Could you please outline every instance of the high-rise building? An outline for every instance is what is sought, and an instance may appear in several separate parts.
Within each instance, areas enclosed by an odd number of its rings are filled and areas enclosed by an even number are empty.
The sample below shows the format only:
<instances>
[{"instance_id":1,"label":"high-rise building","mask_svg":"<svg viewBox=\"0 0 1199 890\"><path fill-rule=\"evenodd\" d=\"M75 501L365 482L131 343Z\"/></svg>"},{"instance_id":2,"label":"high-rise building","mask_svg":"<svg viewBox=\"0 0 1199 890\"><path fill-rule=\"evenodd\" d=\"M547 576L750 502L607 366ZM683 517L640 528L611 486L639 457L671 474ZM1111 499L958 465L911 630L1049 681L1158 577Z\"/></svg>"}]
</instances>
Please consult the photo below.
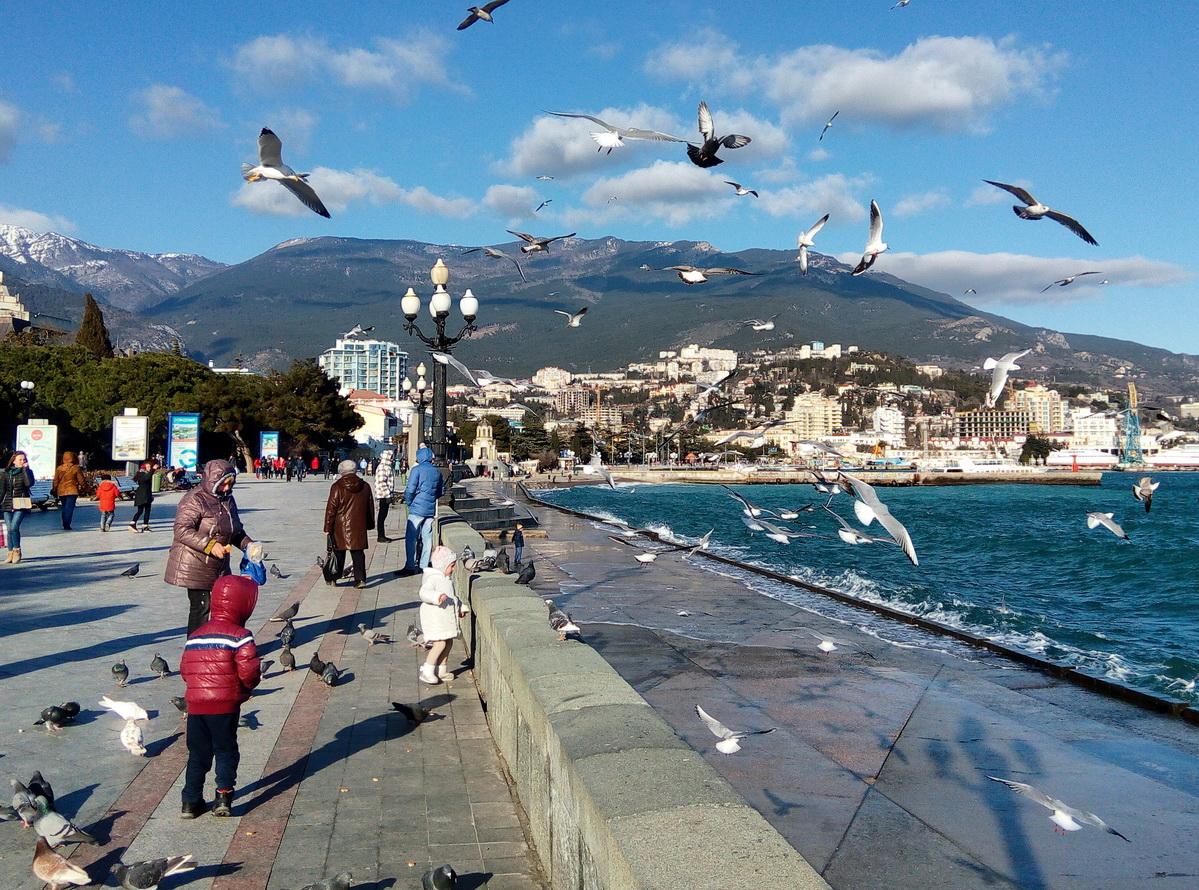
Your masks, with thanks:
<instances>
[{"instance_id":1,"label":"high-rise building","mask_svg":"<svg viewBox=\"0 0 1199 890\"><path fill-rule=\"evenodd\" d=\"M570 385L573 379L572 373L561 368L551 366L539 369L532 377L533 384L544 389L552 391L561 389Z\"/></svg>"},{"instance_id":2,"label":"high-rise building","mask_svg":"<svg viewBox=\"0 0 1199 890\"><path fill-rule=\"evenodd\" d=\"M834 433L842 424L842 406L839 400L827 398L818 393L811 392L795 396L793 407L784 414L785 424L770 430L765 433L767 441L789 454L795 453L801 441L821 439Z\"/></svg>"},{"instance_id":3,"label":"high-rise building","mask_svg":"<svg viewBox=\"0 0 1199 890\"><path fill-rule=\"evenodd\" d=\"M983 439L1009 439L1019 435L1025 435L1029 432L1030 414L1024 410L981 409L970 411L959 412L956 416L959 438L964 439L978 438Z\"/></svg>"},{"instance_id":4,"label":"high-rise building","mask_svg":"<svg viewBox=\"0 0 1199 890\"><path fill-rule=\"evenodd\" d=\"M395 342L353 338L338 338L333 346L318 357L318 366L345 391L357 389L374 391L395 400L402 398L402 382L407 373L408 356Z\"/></svg>"},{"instance_id":5,"label":"high-rise building","mask_svg":"<svg viewBox=\"0 0 1199 890\"><path fill-rule=\"evenodd\" d=\"M1062 432L1065 428L1065 406L1061 395L1055 390L1047 388L1039 384L1031 384L1024 388L1015 390L1012 408L1029 412L1030 418L1030 431L1045 433Z\"/></svg>"},{"instance_id":6,"label":"high-rise building","mask_svg":"<svg viewBox=\"0 0 1199 890\"><path fill-rule=\"evenodd\" d=\"M905 439L905 418L902 412L889 405L880 405L872 412L872 431L882 438L887 438L902 443Z\"/></svg>"},{"instance_id":7,"label":"high-rise building","mask_svg":"<svg viewBox=\"0 0 1199 890\"><path fill-rule=\"evenodd\" d=\"M560 415L575 417L579 416L592 409L593 403L593 393L584 386L572 385L563 388L554 393L554 409Z\"/></svg>"}]
</instances>

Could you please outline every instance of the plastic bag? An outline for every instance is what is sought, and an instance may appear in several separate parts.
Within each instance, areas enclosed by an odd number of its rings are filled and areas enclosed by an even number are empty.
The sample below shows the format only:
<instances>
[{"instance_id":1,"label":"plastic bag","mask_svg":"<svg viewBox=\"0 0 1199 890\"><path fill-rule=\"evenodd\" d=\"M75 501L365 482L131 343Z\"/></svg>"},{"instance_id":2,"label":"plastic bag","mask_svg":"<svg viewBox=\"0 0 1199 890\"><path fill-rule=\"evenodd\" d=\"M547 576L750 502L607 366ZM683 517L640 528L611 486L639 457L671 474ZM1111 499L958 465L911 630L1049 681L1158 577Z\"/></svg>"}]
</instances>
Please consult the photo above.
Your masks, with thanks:
<instances>
[{"instance_id":1,"label":"plastic bag","mask_svg":"<svg viewBox=\"0 0 1199 890\"><path fill-rule=\"evenodd\" d=\"M257 584L262 587L267 581L267 572L263 563L250 560L247 556L243 555L239 568L240 574L250 577Z\"/></svg>"}]
</instances>

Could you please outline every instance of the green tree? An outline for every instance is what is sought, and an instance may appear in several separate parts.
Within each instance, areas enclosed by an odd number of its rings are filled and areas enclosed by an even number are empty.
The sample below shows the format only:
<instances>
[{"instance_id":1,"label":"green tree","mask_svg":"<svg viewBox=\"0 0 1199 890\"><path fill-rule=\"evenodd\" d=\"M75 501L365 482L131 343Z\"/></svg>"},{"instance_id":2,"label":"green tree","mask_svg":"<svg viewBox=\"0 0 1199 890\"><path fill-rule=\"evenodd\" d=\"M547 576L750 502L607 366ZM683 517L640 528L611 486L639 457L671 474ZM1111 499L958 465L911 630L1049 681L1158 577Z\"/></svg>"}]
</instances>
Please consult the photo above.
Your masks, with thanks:
<instances>
[{"instance_id":1,"label":"green tree","mask_svg":"<svg viewBox=\"0 0 1199 890\"><path fill-rule=\"evenodd\" d=\"M1026 464L1039 462L1044 463L1050 454L1055 449L1053 444L1048 438L1036 435L1029 435L1024 442L1019 460L1021 464Z\"/></svg>"},{"instance_id":2,"label":"green tree","mask_svg":"<svg viewBox=\"0 0 1199 890\"><path fill-rule=\"evenodd\" d=\"M99 306L91 294L86 292L84 312L80 325L75 338L75 344L84 348L95 358L111 358L114 354L112 343Z\"/></svg>"},{"instance_id":3,"label":"green tree","mask_svg":"<svg viewBox=\"0 0 1199 890\"><path fill-rule=\"evenodd\" d=\"M311 359L295 361L288 371L268 376L266 397L260 413L265 428L278 430L287 438L292 449L299 450L331 449L343 444L354 430L362 426L362 420L345 398L339 394L337 386Z\"/></svg>"}]
</instances>

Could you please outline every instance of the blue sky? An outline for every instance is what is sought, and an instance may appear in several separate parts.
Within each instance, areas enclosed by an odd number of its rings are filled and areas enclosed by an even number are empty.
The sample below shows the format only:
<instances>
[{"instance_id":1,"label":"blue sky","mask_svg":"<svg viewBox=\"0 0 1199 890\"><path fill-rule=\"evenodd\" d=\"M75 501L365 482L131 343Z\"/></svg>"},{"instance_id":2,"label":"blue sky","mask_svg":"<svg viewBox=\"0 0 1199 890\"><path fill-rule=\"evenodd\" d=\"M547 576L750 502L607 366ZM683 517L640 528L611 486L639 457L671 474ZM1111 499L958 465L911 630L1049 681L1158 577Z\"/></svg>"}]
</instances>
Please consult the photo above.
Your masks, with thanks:
<instances>
[{"instance_id":1,"label":"blue sky","mask_svg":"<svg viewBox=\"0 0 1199 890\"><path fill-rule=\"evenodd\" d=\"M1199 250L1189 232L1196 194L1198 4L917 0L894 12L886 0L712 3L678 0L592 2L512 0L486 22L457 33L466 3L355 3L352 15L331 4L122 4L14 5L5 10L5 63L0 72L0 221L60 231L100 245L154 252L192 252L235 263L290 238L326 234L479 244L509 241L504 229L652 240L704 239L726 249L794 247L796 234L825 212L833 213L816 249L841 257L861 251L870 199L882 205L890 250L875 267L960 297L1028 323L1121 337L1199 354L1199 316L1193 306ZM679 144L632 142L608 155L595 152L588 122L546 118L543 109L594 113L611 121L695 138L695 107L706 97L720 130L745 133L755 140L711 172L689 165ZM331 221L311 214L274 183L242 184L238 165L254 159L257 132L265 124L280 133L286 160L307 171L333 213ZM1077 217L1100 242L1093 248L1051 221L1023 222L1012 214L1008 196L981 184L983 178L1023 183L1045 202ZM1105 273L1041 295L1039 289L1056 278L1091 269ZM761 199L735 197L725 178L759 189ZM842 112L822 144L816 143L823 122L836 108Z\"/></svg>"}]
</instances>

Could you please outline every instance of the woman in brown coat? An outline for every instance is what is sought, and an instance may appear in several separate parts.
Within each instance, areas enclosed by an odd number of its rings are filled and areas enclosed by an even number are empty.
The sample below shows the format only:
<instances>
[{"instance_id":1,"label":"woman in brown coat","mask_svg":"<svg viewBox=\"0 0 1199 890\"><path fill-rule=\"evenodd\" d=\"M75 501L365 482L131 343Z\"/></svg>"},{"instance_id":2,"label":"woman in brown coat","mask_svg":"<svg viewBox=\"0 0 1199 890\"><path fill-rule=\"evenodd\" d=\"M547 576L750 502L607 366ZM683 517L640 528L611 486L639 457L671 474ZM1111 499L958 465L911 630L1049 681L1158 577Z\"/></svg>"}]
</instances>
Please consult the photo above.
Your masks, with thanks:
<instances>
[{"instance_id":1,"label":"woman in brown coat","mask_svg":"<svg viewBox=\"0 0 1199 890\"><path fill-rule=\"evenodd\" d=\"M77 499L86 487L86 480L77 462L73 452L65 451L62 456L62 462L56 470L52 484L51 493L59 502L62 526L64 530L71 530Z\"/></svg>"},{"instance_id":2,"label":"woman in brown coat","mask_svg":"<svg viewBox=\"0 0 1199 890\"><path fill-rule=\"evenodd\" d=\"M219 577L230 574L229 554L232 547L245 550L253 540L244 530L232 492L236 477L232 464L222 460L211 460L203 466L201 482L185 494L178 504L174 524L174 538L167 562L164 579L167 584L187 588L189 600L188 636L208 619L212 586Z\"/></svg>"},{"instance_id":3,"label":"woman in brown coat","mask_svg":"<svg viewBox=\"0 0 1199 890\"><path fill-rule=\"evenodd\" d=\"M374 500L371 487L357 473L357 463L347 459L338 464L339 477L331 486L325 512L324 529L334 553L335 579L340 577L344 570L346 551L350 551L356 588L366 587L365 552L368 541L368 532L375 528ZM327 583L333 587L335 580Z\"/></svg>"}]
</instances>

